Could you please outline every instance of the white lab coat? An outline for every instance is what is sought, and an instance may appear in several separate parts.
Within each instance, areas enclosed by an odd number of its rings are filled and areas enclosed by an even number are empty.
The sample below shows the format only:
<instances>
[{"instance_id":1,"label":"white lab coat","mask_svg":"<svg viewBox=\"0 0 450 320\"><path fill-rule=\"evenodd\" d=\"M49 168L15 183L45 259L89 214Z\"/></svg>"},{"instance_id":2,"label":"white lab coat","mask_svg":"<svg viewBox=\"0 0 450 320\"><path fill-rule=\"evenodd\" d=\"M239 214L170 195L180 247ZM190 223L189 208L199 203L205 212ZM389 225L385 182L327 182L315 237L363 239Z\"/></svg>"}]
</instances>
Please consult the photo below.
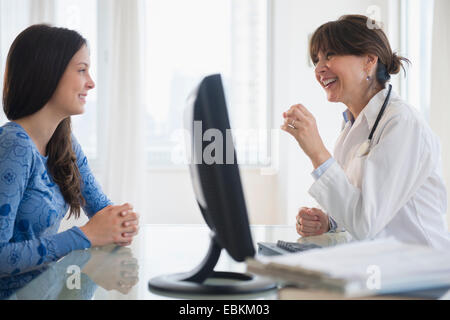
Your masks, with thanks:
<instances>
[{"instance_id":1,"label":"white lab coat","mask_svg":"<svg viewBox=\"0 0 450 320\"><path fill-rule=\"evenodd\" d=\"M309 193L337 223L338 227L342 227L358 240L379 238L393 236L402 242L426 245L441 249L450 250L450 235L447 230L445 216L447 205L446 190L442 175L441 153L439 140L416 110L404 102L392 91L389 103L373 137L369 154L363 157L357 155L358 147L367 140L389 89L384 89L372 98L352 125L350 121L345 124L335 146L334 155L335 161L310 188Z\"/></svg>"}]
</instances>

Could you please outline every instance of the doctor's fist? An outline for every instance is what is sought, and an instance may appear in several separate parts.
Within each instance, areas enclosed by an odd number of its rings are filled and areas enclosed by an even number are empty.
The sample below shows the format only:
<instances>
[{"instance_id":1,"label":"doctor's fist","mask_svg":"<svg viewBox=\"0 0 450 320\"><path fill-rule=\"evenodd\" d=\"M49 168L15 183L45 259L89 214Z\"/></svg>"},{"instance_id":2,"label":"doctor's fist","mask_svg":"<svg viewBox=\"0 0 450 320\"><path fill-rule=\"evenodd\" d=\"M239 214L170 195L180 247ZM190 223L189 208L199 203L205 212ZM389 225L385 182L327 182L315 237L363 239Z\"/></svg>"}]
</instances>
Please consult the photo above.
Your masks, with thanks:
<instances>
[{"instance_id":1,"label":"doctor's fist","mask_svg":"<svg viewBox=\"0 0 450 320\"><path fill-rule=\"evenodd\" d=\"M303 237L313 236L320 235L324 233L329 231L329 220L328 215L321 210L316 208L310 208L302 207L299 211L296 217L296 228L298 233Z\"/></svg>"}]
</instances>

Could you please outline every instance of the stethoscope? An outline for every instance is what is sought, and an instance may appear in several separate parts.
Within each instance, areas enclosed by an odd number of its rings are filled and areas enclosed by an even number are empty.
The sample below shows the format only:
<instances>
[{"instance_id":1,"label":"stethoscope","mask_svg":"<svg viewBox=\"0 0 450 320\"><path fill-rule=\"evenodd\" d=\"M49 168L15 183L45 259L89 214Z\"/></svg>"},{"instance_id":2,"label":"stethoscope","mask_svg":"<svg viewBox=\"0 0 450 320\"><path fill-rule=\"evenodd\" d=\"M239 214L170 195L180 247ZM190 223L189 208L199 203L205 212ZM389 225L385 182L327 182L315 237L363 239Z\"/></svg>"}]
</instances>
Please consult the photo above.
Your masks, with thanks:
<instances>
[{"instance_id":1,"label":"stethoscope","mask_svg":"<svg viewBox=\"0 0 450 320\"><path fill-rule=\"evenodd\" d=\"M370 151L371 141L375 131L382 116L384 112L389 101L392 88L392 87L391 83L389 86L389 90L386 98L378 115L374 125L370 134L368 138L359 148L357 154L358 157L363 157L367 155L368 155L369 151Z\"/></svg>"}]
</instances>

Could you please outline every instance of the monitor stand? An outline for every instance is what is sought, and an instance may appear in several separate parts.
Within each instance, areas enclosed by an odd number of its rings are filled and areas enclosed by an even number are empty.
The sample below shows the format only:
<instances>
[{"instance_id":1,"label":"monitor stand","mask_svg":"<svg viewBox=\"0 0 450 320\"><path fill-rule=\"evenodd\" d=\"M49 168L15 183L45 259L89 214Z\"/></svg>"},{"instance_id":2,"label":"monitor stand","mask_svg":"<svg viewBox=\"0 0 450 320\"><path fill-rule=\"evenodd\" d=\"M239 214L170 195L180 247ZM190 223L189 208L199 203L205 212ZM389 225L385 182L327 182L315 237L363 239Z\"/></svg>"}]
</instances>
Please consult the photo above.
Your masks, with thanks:
<instances>
[{"instance_id":1,"label":"monitor stand","mask_svg":"<svg viewBox=\"0 0 450 320\"><path fill-rule=\"evenodd\" d=\"M217 272L213 270L219 259L222 249L217 240L215 234L212 234L209 248L206 256L200 264L190 272L165 275L159 276L151 279L148 284L150 290L153 291L172 294L210 294L231 295L254 294L276 289L277 285L271 280L248 274L231 272Z\"/></svg>"}]
</instances>

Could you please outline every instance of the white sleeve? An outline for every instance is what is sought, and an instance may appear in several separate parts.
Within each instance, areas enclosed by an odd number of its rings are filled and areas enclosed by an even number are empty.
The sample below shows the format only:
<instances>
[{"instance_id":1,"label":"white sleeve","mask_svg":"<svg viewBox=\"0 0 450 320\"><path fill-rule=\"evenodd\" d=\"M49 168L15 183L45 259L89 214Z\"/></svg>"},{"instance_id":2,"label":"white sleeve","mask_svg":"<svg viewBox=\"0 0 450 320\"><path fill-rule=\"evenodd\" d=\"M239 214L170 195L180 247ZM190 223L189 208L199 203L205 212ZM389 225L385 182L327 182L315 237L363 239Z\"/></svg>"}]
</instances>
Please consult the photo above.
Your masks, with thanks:
<instances>
[{"instance_id":1,"label":"white sleeve","mask_svg":"<svg viewBox=\"0 0 450 320\"><path fill-rule=\"evenodd\" d=\"M309 191L310 194L340 226L345 228L353 237L359 240L375 237L393 218L398 211L402 208L424 182L433 170L436 156L432 156L433 145L424 136L424 128L414 119L404 117L400 115L391 119L384 127L378 143L373 146L366 158L361 174L361 188L352 185L344 171L336 161L326 171L312 186Z\"/></svg>"}]
</instances>

